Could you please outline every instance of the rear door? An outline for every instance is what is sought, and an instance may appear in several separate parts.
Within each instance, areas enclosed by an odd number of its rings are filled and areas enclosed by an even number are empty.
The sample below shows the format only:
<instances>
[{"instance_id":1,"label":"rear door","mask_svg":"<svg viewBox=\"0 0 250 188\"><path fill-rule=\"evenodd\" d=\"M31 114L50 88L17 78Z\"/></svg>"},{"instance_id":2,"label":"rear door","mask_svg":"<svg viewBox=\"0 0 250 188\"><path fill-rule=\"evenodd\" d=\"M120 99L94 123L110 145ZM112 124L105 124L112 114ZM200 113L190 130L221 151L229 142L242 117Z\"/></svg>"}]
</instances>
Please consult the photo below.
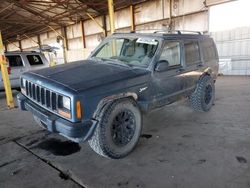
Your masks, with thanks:
<instances>
[{"instance_id":1,"label":"rear door","mask_svg":"<svg viewBox=\"0 0 250 188\"><path fill-rule=\"evenodd\" d=\"M204 66L205 67L210 67L212 70L213 75L214 79L216 79L218 71L219 66L218 65L218 53L214 42L212 38L207 38L200 41L200 45L203 58Z\"/></svg>"},{"instance_id":2,"label":"rear door","mask_svg":"<svg viewBox=\"0 0 250 188\"><path fill-rule=\"evenodd\" d=\"M200 45L198 40L185 40L184 43L184 56L185 62L186 72L184 75L185 79L184 82L186 90L192 90L196 85L196 84L203 72L204 66L204 64L201 57Z\"/></svg>"}]
</instances>

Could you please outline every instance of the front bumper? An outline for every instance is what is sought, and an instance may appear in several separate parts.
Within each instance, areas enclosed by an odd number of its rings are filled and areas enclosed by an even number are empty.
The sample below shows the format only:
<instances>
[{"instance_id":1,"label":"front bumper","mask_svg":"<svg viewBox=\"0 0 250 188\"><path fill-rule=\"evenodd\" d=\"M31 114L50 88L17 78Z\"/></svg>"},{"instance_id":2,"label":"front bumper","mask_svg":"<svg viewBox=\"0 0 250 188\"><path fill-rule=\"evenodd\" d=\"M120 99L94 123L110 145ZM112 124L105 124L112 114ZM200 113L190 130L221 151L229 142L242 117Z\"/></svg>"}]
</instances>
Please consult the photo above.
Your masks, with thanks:
<instances>
[{"instance_id":1,"label":"front bumper","mask_svg":"<svg viewBox=\"0 0 250 188\"><path fill-rule=\"evenodd\" d=\"M80 142L88 140L92 135L94 131L97 124L97 120L91 120L74 123L64 119L54 114L39 106L20 93L17 96L18 105L20 109L26 111L30 111L36 118L39 122L38 122L41 126L49 131L54 133L58 133L63 136L75 142Z\"/></svg>"}]
</instances>

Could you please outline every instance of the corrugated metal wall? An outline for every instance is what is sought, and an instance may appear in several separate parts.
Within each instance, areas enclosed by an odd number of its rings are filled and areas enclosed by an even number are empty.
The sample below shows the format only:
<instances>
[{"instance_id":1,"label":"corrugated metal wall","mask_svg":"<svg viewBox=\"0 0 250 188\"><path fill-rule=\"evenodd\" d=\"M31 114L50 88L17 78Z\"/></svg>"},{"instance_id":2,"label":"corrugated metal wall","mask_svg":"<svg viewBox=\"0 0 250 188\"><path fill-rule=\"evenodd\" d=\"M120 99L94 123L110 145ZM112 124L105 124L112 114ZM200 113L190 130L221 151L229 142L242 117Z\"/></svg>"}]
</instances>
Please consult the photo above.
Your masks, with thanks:
<instances>
[{"instance_id":1,"label":"corrugated metal wall","mask_svg":"<svg viewBox=\"0 0 250 188\"><path fill-rule=\"evenodd\" d=\"M220 71L222 74L229 75L250 75L250 27L242 27L244 28L239 28L227 31L223 31L211 33L211 34L215 41L217 46L220 59Z\"/></svg>"},{"instance_id":2,"label":"corrugated metal wall","mask_svg":"<svg viewBox=\"0 0 250 188\"><path fill-rule=\"evenodd\" d=\"M66 57L68 62L87 58L91 51L100 43L103 38L103 30L97 26L95 22L90 19L83 21L83 24L79 23L66 27L67 47ZM171 7L172 11L172 24L175 29L186 30L191 30L208 31L208 13L203 0L174 0ZM136 30L161 29L170 23L170 0L155 0L153 1L149 1L135 5L134 9L136 14L134 14L135 20ZM115 12L115 27L117 32L125 32L130 31L131 24L130 9L129 7L122 9ZM38 37L40 37L41 44L45 44L52 45L56 43L56 38L57 34L55 32L51 31L32 38L33 40L28 39L21 42L23 50L29 50L38 45L32 41L38 41ZM106 23L108 35L110 30L108 14L94 18L102 25L104 25L104 20ZM7 47L8 51L13 51L18 50L19 43L15 43L13 44L8 44ZM210 0L206 3L214 4L230 0ZM59 64L63 58L62 52L59 52L57 55L60 60ZM61 28L56 32L61 33ZM83 30L84 28L84 38L83 35ZM84 49L84 43L86 44Z\"/></svg>"}]
</instances>

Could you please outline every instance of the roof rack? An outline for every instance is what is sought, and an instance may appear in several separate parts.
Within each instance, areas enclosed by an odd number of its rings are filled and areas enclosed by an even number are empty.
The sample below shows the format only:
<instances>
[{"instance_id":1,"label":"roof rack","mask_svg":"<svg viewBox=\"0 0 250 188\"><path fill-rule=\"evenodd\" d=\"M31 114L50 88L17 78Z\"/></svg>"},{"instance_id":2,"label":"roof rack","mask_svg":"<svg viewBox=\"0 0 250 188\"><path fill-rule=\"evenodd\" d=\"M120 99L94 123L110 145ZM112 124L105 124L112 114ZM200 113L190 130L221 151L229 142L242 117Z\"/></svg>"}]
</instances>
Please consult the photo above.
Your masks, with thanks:
<instances>
[{"instance_id":1,"label":"roof rack","mask_svg":"<svg viewBox=\"0 0 250 188\"><path fill-rule=\"evenodd\" d=\"M164 34L180 34L178 35L185 34L195 34L202 35L202 32L198 31L181 30L175 30L159 29L145 29L143 30L138 30L132 31L129 33L134 33L143 32L152 31L150 32L157 34L155 33ZM116 32L115 32L114 34L120 34Z\"/></svg>"},{"instance_id":2,"label":"roof rack","mask_svg":"<svg viewBox=\"0 0 250 188\"><path fill-rule=\"evenodd\" d=\"M153 33L157 32L157 31L161 32L159 31L165 31L161 29L138 29L140 30L131 31L130 33L144 32L151 31Z\"/></svg>"},{"instance_id":3,"label":"roof rack","mask_svg":"<svg viewBox=\"0 0 250 188\"><path fill-rule=\"evenodd\" d=\"M181 34L193 33L196 34L201 35L203 34L199 31L195 31L183 30L161 30L153 32L156 33L165 33L170 34L174 33Z\"/></svg>"},{"instance_id":4,"label":"roof rack","mask_svg":"<svg viewBox=\"0 0 250 188\"><path fill-rule=\"evenodd\" d=\"M158 33L167 34L173 34L174 33L181 34L181 32L177 30L157 30L159 31L155 31L154 33Z\"/></svg>"},{"instance_id":5,"label":"roof rack","mask_svg":"<svg viewBox=\"0 0 250 188\"><path fill-rule=\"evenodd\" d=\"M112 34L116 34L131 33L135 33L144 32L145 33L149 31L152 33L156 33L158 30L159 32L162 31L163 33L163 30L155 29L140 29L142 30L137 30L126 32L115 32Z\"/></svg>"}]
</instances>

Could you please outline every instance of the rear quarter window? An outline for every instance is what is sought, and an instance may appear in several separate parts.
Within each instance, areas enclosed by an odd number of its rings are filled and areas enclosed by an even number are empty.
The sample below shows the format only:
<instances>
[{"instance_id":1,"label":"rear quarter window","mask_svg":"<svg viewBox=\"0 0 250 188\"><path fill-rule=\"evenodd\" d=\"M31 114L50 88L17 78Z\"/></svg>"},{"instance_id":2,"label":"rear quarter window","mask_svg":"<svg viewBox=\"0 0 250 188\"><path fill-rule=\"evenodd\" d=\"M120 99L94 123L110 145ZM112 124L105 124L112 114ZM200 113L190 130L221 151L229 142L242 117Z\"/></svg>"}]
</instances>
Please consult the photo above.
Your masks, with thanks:
<instances>
[{"instance_id":1,"label":"rear quarter window","mask_svg":"<svg viewBox=\"0 0 250 188\"><path fill-rule=\"evenodd\" d=\"M31 66L38 65L43 65L43 62L40 56L38 55L27 55L27 60L28 58L29 63Z\"/></svg>"},{"instance_id":2,"label":"rear quarter window","mask_svg":"<svg viewBox=\"0 0 250 188\"><path fill-rule=\"evenodd\" d=\"M9 66L12 67L22 67L23 66L23 62L22 61L21 56L17 55L13 55L9 56L6 56L7 60L8 58Z\"/></svg>"},{"instance_id":3,"label":"rear quarter window","mask_svg":"<svg viewBox=\"0 0 250 188\"><path fill-rule=\"evenodd\" d=\"M214 60L218 59L217 58L217 53L215 47L215 45L212 39L205 39L207 40L202 40L201 43L201 45L203 56L204 61L206 62Z\"/></svg>"},{"instance_id":4,"label":"rear quarter window","mask_svg":"<svg viewBox=\"0 0 250 188\"><path fill-rule=\"evenodd\" d=\"M196 64L201 62L200 54L199 50L199 46L197 41L188 41L184 42L185 58L186 63L187 65L191 65Z\"/></svg>"}]
</instances>

